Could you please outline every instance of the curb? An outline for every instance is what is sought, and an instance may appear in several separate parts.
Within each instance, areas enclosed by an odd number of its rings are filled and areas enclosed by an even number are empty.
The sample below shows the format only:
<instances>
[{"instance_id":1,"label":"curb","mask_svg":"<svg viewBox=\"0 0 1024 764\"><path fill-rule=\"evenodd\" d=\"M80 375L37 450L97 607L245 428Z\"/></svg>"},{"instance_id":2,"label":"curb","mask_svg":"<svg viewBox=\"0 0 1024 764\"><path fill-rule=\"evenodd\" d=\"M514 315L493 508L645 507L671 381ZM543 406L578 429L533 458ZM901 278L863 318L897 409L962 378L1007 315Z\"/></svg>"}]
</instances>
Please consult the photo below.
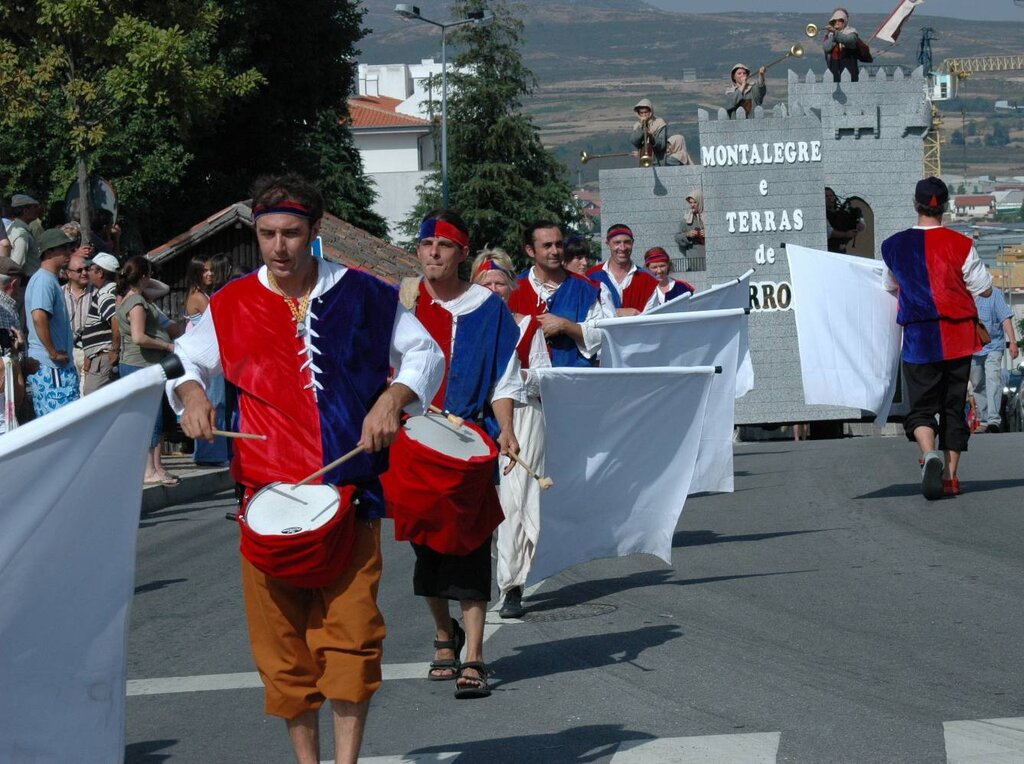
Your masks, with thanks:
<instances>
[{"instance_id":1,"label":"curb","mask_svg":"<svg viewBox=\"0 0 1024 764\"><path fill-rule=\"evenodd\" d=\"M210 497L214 494L233 489L234 482L227 467L191 474L182 474L180 484L176 486L146 486L142 492L141 515L158 511L168 506L198 499Z\"/></svg>"}]
</instances>

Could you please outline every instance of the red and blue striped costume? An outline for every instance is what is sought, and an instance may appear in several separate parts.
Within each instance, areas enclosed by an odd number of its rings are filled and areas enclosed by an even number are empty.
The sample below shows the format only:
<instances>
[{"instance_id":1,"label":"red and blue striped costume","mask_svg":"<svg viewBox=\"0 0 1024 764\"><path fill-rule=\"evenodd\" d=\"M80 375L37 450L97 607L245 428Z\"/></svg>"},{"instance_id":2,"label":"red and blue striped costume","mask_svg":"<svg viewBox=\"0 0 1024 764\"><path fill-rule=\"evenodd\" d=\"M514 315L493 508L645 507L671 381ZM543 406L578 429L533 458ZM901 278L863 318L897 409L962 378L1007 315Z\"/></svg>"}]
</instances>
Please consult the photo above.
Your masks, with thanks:
<instances>
[{"instance_id":1,"label":"red and blue striped costume","mask_svg":"<svg viewBox=\"0 0 1024 764\"><path fill-rule=\"evenodd\" d=\"M608 287L615 308L632 308L641 313L645 310L654 290L658 288L658 281L648 270L638 268L634 271L629 285L623 290L620 298L618 288L609 272L604 268L602 263L587 270L587 277L592 280L603 283Z\"/></svg>"},{"instance_id":2,"label":"red and blue striped costume","mask_svg":"<svg viewBox=\"0 0 1024 764\"><path fill-rule=\"evenodd\" d=\"M926 364L970 356L980 348L975 328L976 304L964 280L964 265L973 248L972 240L956 232L943 227L906 229L888 238L882 244L882 257L899 286L897 322L904 327L902 359L909 363Z\"/></svg>"},{"instance_id":3,"label":"red and blue striped costume","mask_svg":"<svg viewBox=\"0 0 1024 764\"><path fill-rule=\"evenodd\" d=\"M600 287L594 282L575 273L566 272L566 278L547 302L543 301L534 288L529 278L530 268L518 280L518 286L510 295L508 306L513 313L524 315L538 316L548 312L576 323L584 323L591 308L600 298ZM597 365L597 358L588 358L580 352L574 340L564 334L546 339L553 367L588 367Z\"/></svg>"},{"instance_id":4,"label":"red and blue striped costume","mask_svg":"<svg viewBox=\"0 0 1024 764\"><path fill-rule=\"evenodd\" d=\"M239 389L239 430L266 434L267 441L237 440L231 470L236 481L253 490L275 481L294 483L351 450L360 439L363 419L386 386L390 367L389 352L398 299L397 290L367 273L351 269L336 284L310 303L309 331L314 352L307 353L304 339L296 335L296 324L283 298L261 285L256 273L231 282L212 296L211 302L224 377ZM371 519L384 516L378 475L387 468L387 450L371 454L363 453L324 475L319 483L360 485L363 493L357 510L358 516Z\"/></svg>"}]
</instances>

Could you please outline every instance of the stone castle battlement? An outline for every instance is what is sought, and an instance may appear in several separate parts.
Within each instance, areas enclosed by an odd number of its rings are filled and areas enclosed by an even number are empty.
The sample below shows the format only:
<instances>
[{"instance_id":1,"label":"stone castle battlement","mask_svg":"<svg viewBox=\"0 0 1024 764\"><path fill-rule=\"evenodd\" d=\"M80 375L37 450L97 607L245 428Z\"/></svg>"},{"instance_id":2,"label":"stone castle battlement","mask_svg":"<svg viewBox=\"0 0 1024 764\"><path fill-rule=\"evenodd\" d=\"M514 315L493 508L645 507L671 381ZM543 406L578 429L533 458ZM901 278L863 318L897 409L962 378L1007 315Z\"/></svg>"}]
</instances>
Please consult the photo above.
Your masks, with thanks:
<instances>
[{"instance_id":1,"label":"stone castle battlement","mask_svg":"<svg viewBox=\"0 0 1024 764\"><path fill-rule=\"evenodd\" d=\"M784 246L785 242L825 250L826 226L823 192L828 185L842 198L855 198L866 207L866 230L857 238L857 253L879 258L881 240L917 222L911 201L914 185L923 175L924 138L931 124L931 107L926 95L927 82L921 67L909 74L882 69L853 83L846 72L837 82L828 70L822 74L789 72L785 80L768 80L767 107L755 107L749 117L741 110L730 120L723 109L697 111L700 147L690 147L699 165L601 170L602 224L625 223L636 232L634 259L640 263L647 248L660 245L682 262L682 254L673 241L687 206L685 197L695 189L703 191L707 242L704 269L680 274L699 288L727 281L754 267L750 337L758 388L736 403L738 423L801 421L857 417L859 412L823 407L806 407L802 402L795 325L791 311L792 292Z\"/></svg>"}]
</instances>

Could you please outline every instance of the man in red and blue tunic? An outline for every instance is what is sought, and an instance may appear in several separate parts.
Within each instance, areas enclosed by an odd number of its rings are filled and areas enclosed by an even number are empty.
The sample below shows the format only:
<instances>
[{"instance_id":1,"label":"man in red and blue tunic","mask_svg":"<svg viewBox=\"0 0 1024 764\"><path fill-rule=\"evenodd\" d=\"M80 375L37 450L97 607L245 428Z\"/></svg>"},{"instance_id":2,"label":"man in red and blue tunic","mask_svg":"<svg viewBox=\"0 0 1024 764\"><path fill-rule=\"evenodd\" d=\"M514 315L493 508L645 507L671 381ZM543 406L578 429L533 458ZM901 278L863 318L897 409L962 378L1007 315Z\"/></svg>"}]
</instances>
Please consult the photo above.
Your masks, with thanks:
<instances>
[{"instance_id":1,"label":"man in red and blue tunic","mask_svg":"<svg viewBox=\"0 0 1024 764\"><path fill-rule=\"evenodd\" d=\"M358 757L370 697L380 687L384 622L375 602L381 571L379 518L385 514L379 476L387 467L387 447L397 435L402 410L418 415L433 397L443 376L444 358L435 342L398 300L397 289L366 273L312 257L311 244L319 232L324 203L318 190L298 175L260 178L253 192L253 221L264 265L258 272L229 283L212 297L207 317L175 346L187 374L169 384L169 396L189 437L211 439L217 416L205 394L205 382L220 373L239 390L239 430L266 435L266 440L237 440L231 473L244 490L243 507L255 491L272 482L296 483L358 446L364 451L316 481L341 486L354 486L359 494L351 561L338 578L319 588L305 588L269 575L242 554L242 575L252 652L265 688L266 713L285 718L296 759L302 764L320 763L318 709L328 699L332 705L336 761L355 763Z\"/></svg>"},{"instance_id":2,"label":"man in red and blue tunic","mask_svg":"<svg viewBox=\"0 0 1024 764\"><path fill-rule=\"evenodd\" d=\"M564 247L562 231L558 223L539 219L524 231L524 250L533 263L518 279L518 286L510 295L508 306L514 314L537 316L549 350L552 367L581 367L596 366L602 335L595 325L599 319L614 317L614 306L608 288L579 274L568 271L564 266Z\"/></svg>"},{"instance_id":3,"label":"man in red and blue tunic","mask_svg":"<svg viewBox=\"0 0 1024 764\"><path fill-rule=\"evenodd\" d=\"M974 295L988 296L992 288L991 276L978 257L971 239L942 226L942 217L948 205L949 191L941 180L932 176L917 183L914 200L919 224L884 240L881 253L887 267L886 288L898 292L898 323L903 326L902 369L908 391L910 410L903 425L908 439L916 441L922 452L922 495L931 500L961 493L957 472L961 453L966 450L970 433L964 410L972 355L981 348ZM936 450L936 437L943 451Z\"/></svg>"},{"instance_id":4,"label":"man in red and blue tunic","mask_svg":"<svg viewBox=\"0 0 1024 764\"><path fill-rule=\"evenodd\" d=\"M632 230L624 224L616 224L609 227L606 238L610 253L609 260L587 270L587 277L608 286L616 309L616 316L636 316L660 304L657 293L658 280L645 270L638 268L632 260L634 238Z\"/></svg>"},{"instance_id":5,"label":"man in red and blue tunic","mask_svg":"<svg viewBox=\"0 0 1024 764\"><path fill-rule=\"evenodd\" d=\"M516 349L520 331L502 299L490 290L459 278L459 269L469 255L469 229L455 210L434 210L421 223L416 253L424 274L415 303L415 315L439 345L446 359L445 379L433 400L435 406L464 419L484 419L484 426L504 454L519 452L513 425L513 404L527 402ZM486 496L466 498L479 501L480 509L474 527L464 529L476 547L466 555L443 554L425 544L415 543L414 593L425 599L434 621L436 654L428 673L429 680L456 680L456 698L485 697L490 694L483 654L483 635L487 604L491 595L491 535L503 518L495 489ZM458 601L465 623L465 633L451 615L449 602ZM459 662L459 651L465 642L466 660Z\"/></svg>"}]
</instances>

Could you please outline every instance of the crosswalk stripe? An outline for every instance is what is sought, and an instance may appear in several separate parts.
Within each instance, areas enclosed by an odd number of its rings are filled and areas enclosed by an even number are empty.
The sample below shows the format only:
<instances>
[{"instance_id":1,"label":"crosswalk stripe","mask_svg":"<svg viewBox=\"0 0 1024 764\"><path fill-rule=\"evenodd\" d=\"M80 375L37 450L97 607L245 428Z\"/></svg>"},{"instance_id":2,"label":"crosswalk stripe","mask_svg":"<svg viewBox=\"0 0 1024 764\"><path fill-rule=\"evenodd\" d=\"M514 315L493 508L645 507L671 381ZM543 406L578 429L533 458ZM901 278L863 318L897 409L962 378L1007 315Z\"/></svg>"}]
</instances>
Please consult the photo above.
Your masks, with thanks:
<instances>
[{"instance_id":1,"label":"crosswalk stripe","mask_svg":"<svg viewBox=\"0 0 1024 764\"><path fill-rule=\"evenodd\" d=\"M781 732L771 732L666 738L621 742L610 764L648 764L653 761L662 764L705 764L709 762L729 762L733 764L775 764L780 740Z\"/></svg>"},{"instance_id":2,"label":"crosswalk stripe","mask_svg":"<svg viewBox=\"0 0 1024 764\"><path fill-rule=\"evenodd\" d=\"M262 683L257 672L246 672L242 673L219 674L127 680L126 693L128 697L137 696L240 689L263 688ZM425 678L429 667L429 662L383 664L382 675L384 681Z\"/></svg>"},{"instance_id":3,"label":"crosswalk stripe","mask_svg":"<svg viewBox=\"0 0 1024 764\"><path fill-rule=\"evenodd\" d=\"M1024 717L995 719L943 722L947 764L1020 764L1024 759Z\"/></svg>"},{"instance_id":4,"label":"crosswalk stripe","mask_svg":"<svg viewBox=\"0 0 1024 764\"><path fill-rule=\"evenodd\" d=\"M780 732L665 738L622 741L611 759L611 764L649 764L654 761L660 764L706 764L710 762L728 762L732 764L775 764L780 740ZM359 764L427 764L452 761L461 755L458 750L426 754L412 754L393 756L360 757ZM334 764L330 759L320 764Z\"/></svg>"},{"instance_id":5,"label":"crosswalk stripe","mask_svg":"<svg viewBox=\"0 0 1024 764\"><path fill-rule=\"evenodd\" d=\"M234 673L140 679L131 679L127 681L126 693L127 697L209 691L263 688L257 672ZM426 677L429 667L429 662L382 664L382 676L384 681L397 680L418 679ZM503 624L522 622L514 619L504 620L499 618L495 609L487 612L484 634L484 642L491 638ZM524 595L528 596L539 588L540 582L526 590Z\"/></svg>"}]
</instances>

